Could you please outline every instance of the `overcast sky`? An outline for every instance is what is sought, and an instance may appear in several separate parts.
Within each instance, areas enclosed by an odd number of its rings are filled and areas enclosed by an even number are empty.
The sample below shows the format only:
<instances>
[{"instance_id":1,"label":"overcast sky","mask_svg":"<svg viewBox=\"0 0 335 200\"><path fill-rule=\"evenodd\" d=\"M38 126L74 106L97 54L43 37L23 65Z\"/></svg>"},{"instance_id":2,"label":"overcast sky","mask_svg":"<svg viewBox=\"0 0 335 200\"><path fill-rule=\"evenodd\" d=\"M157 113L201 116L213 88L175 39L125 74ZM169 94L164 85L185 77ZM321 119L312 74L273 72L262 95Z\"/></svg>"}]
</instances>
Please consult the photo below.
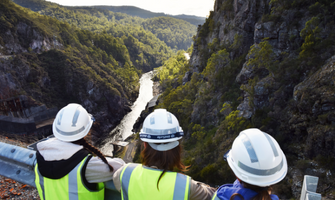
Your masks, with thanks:
<instances>
[{"instance_id":1,"label":"overcast sky","mask_svg":"<svg viewBox=\"0 0 335 200\"><path fill-rule=\"evenodd\" d=\"M138 7L153 12L162 12L166 14L175 15L183 14L190 15L194 15L203 17L207 17L209 14L209 10L213 10L214 4L214 0L167 0L163 1L159 0L46 0L55 3L66 6L80 6L103 5L118 6L125 5L129 5Z\"/></svg>"}]
</instances>

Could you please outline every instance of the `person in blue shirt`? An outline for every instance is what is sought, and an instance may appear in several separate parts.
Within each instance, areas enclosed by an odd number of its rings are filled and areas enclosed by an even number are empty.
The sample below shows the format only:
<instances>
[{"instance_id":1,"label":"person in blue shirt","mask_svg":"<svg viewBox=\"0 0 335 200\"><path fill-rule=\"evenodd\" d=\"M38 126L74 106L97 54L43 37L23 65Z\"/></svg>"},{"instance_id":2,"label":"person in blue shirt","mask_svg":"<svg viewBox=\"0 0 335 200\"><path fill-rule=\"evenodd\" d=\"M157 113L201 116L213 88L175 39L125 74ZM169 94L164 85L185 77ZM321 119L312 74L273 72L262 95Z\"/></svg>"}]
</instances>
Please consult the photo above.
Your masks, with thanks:
<instances>
[{"instance_id":1,"label":"person in blue shirt","mask_svg":"<svg viewBox=\"0 0 335 200\"><path fill-rule=\"evenodd\" d=\"M211 200L228 200L232 199L241 200L279 200L277 195L272 194L271 186L281 181L286 176L288 167L285 155L276 140L270 135L255 128L251 128L240 132L239 136L234 141L232 147L224 156L225 159L237 178L233 184L227 184L220 186Z\"/></svg>"}]
</instances>

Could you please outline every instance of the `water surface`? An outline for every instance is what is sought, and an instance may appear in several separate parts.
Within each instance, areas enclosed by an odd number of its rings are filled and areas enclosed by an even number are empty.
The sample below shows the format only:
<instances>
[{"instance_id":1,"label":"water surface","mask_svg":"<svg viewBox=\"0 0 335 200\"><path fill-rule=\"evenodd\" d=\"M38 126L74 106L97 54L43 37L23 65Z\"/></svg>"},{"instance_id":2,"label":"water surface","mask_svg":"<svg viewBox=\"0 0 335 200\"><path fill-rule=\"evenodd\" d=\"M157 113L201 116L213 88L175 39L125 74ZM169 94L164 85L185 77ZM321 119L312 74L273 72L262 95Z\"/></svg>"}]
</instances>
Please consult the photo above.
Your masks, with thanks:
<instances>
[{"instance_id":1,"label":"water surface","mask_svg":"<svg viewBox=\"0 0 335 200\"><path fill-rule=\"evenodd\" d=\"M151 70L150 72L143 74L141 78L140 79L140 84L139 95L137 99L131 107L132 111L127 114L122 120L119 125L115 128L109 133L110 137L107 137L108 142L100 150L104 153L103 154L112 156L113 149L113 145L112 144L117 141L123 141L134 133L132 132L133 126L143 110L144 110L147 104L153 97L153 81L150 79L153 77L153 73Z\"/></svg>"}]
</instances>

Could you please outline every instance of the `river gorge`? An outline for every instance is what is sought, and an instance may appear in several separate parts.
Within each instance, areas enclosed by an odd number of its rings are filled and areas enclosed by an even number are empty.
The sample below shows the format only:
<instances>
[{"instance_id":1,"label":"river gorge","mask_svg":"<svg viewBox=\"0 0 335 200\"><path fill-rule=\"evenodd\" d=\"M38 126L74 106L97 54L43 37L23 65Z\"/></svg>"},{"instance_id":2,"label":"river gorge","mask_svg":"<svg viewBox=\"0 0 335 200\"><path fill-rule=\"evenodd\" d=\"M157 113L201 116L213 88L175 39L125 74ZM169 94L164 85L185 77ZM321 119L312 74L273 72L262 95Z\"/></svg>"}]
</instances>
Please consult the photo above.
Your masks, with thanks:
<instances>
[{"instance_id":1,"label":"river gorge","mask_svg":"<svg viewBox=\"0 0 335 200\"><path fill-rule=\"evenodd\" d=\"M132 111L127 114L121 121L119 125L114 128L108 135L103 143L102 147L100 149L103 153L103 154L111 156L113 155L114 148L114 144L124 146L128 144L124 141L135 132L132 131L134 124L141 113L145 108L147 104L153 97L153 81L151 80L153 76L153 72L151 71L142 75L140 80L140 84L139 95L137 99L131 107Z\"/></svg>"}]
</instances>

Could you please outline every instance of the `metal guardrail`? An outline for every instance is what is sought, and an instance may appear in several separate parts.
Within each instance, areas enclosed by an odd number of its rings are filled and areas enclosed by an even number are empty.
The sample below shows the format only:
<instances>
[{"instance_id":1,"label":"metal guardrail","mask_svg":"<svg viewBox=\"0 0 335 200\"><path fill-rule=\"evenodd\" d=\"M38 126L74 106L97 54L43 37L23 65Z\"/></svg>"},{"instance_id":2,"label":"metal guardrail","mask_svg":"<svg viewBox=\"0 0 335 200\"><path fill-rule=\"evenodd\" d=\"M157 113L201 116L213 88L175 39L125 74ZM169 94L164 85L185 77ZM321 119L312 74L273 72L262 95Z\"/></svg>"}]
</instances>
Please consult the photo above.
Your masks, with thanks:
<instances>
[{"instance_id":1,"label":"metal guardrail","mask_svg":"<svg viewBox=\"0 0 335 200\"><path fill-rule=\"evenodd\" d=\"M318 181L319 178L314 176L305 175L304 177L303 186L301 192L300 200L321 200L321 194L317 193L316 192Z\"/></svg>"},{"instance_id":2,"label":"metal guardrail","mask_svg":"<svg viewBox=\"0 0 335 200\"><path fill-rule=\"evenodd\" d=\"M0 142L0 175L4 176L22 183L30 185L36 187L34 182L35 178L34 170L33 170L36 163L36 158L35 151L12 145Z\"/></svg>"},{"instance_id":3,"label":"metal guardrail","mask_svg":"<svg viewBox=\"0 0 335 200\"><path fill-rule=\"evenodd\" d=\"M31 149L24 148L13 145L0 142L0 175L1 175L19 182L35 187L35 178L34 167L36 163L36 151ZM112 180L107 182L105 182L105 199L110 200L121 200L121 195L116 189Z\"/></svg>"}]
</instances>

